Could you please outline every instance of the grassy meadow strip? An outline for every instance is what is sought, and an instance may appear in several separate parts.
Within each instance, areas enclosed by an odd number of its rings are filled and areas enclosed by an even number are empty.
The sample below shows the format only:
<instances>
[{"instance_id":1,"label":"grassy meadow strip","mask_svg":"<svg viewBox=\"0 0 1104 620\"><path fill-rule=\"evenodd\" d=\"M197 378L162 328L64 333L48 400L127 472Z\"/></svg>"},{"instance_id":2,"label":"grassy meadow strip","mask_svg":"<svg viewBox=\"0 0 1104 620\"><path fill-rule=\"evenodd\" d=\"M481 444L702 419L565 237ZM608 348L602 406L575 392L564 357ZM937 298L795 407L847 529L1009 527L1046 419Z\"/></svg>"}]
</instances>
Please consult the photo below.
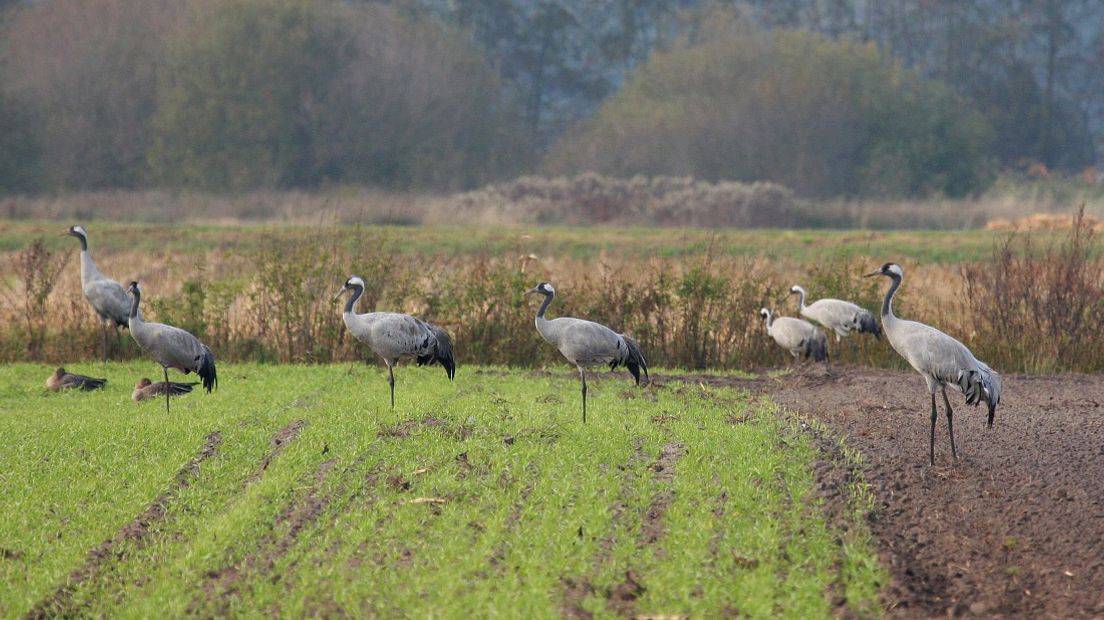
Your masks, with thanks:
<instances>
[{"instance_id":1,"label":"grassy meadow strip","mask_svg":"<svg viewBox=\"0 0 1104 620\"><path fill-rule=\"evenodd\" d=\"M25 364L0 366L0 434L6 438L0 457L0 579L0 615L49 614L131 617L198 615L512 616L555 617L588 612L604 618L626 613L825 617L841 603L859 614L876 613L874 594L881 577L858 511L844 524L828 522L815 492L812 464L819 457L809 436L765 402L733 389L676 383L639 389L620 376L592 380L590 419L581 425L577 381L570 375L466 367L451 385L433 369L399 368L395 412L388 410L385 372L361 365L305 366L226 365L219 392L180 397L167 417L159 402L131 403L131 378L150 371L148 363L74 365L73 371L109 376L104 392L52 394L41 387L49 367Z\"/></svg>"}]
</instances>

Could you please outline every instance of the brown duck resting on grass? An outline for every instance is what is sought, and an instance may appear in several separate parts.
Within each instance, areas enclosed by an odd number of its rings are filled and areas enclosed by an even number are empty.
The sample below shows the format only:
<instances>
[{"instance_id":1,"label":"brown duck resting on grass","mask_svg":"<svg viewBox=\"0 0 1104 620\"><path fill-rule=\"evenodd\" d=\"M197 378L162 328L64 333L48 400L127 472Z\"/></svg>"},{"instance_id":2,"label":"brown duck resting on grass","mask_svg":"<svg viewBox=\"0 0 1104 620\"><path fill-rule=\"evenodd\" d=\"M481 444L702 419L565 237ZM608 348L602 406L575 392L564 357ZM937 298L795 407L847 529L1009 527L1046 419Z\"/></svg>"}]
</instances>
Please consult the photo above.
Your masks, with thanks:
<instances>
[{"instance_id":1,"label":"brown duck resting on grass","mask_svg":"<svg viewBox=\"0 0 1104 620\"><path fill-rule=\"evenodd\" d=\"M177 396L190 393L198 382L168 382L162 381L156 382L152 382L147 378L143 378L138 381L132 394L132 400L138 402L162 396L167 393L171 396Z\"/></svg>"},{"instance_id":2,"label":"brown duck resting on grass","mask_svg":"<svg viewBox=\"0 0 1104 620\"><path fill-rule=\"evenodd\" d=\"M64 389L78 388L85 391L103 388L108 379L99 379L77 374L69 373L62 367L58 367L54 373L46 380L46 387L52 391L57 392Z\"/></svg>"}]
</instances>

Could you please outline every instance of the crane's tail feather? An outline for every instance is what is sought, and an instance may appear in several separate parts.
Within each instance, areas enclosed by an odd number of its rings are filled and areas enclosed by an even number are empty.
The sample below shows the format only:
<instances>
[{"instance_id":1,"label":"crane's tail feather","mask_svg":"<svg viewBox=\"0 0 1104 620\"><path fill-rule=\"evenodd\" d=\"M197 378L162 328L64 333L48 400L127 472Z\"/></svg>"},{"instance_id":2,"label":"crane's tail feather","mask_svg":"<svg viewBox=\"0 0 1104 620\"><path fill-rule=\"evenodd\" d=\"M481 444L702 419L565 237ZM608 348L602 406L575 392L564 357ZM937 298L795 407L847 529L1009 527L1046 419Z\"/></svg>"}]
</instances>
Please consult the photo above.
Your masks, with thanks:
<instances>
[{"instance_id":1,"label":"crane's tail feather","mask_svg":"<svg viewBox=\"0 0 1104 620\"><path fill-rule=\"evenodd\" d=\"M812 357L816 362L825 362L828 360L827 341L821 333L820 337L814 338L806 339L804 343L804 358Z\"/></svg>"},{"instance_id":2,"label":"crane's tail feather","mask_svg":"<svg viewBox=\"0 0 1104 620\"><path fill-rule=\"evenodd\" d=\"M873 314L869 312L863 312L857 316L858 330L861 333L869 333L875 336L876 340L881 338L881 328Z\"/></svg>"},{"instance_id":3,"label":"crane's tail feather","mask_svg":"<svg viewBox=\"0 0 1104 620\"><path fill-rule=\"evenodd\" d=\"M199 366L196 374L201 378L203 386L207 393L211 393L213 389L217 388L217 376L214 356L210 349L205 345L203 345L203 353L199 357Z\"/></svg>"},{"instance_id":4,"label":"crane's tail feather","mask_svg":"<svg viewBox=\"0 0 1104 620\"><path fill-rule=\"evenodd\" d=\"M455 373L455 361L452 348L452 341L446 330L425 322L426 327L430 330L434 337L436 343L434 348L430 353L416 357L418 366L436 363L440 363L446 371L449 380L453 380Z\"/></svg>"},{"instance_id":5,"label":"crane's tail feather","mask_svg":"<svg viewBox=\"0 0 1104 620\"><path fill-rule=\"evenodd\" d=\"M649 379L647 362L643 355L638 343L632 338L626 335L621 335L627 347L626 357L624 363L634 378L637 385L640 385L640 373L642 369L645 377ZM614 368L617 364L611 364Z\"/></svg>"},{"instance_id":6,"label":"crane's tail feather","mask_svg":"<svg viewBox=\"0 0 1104 620\"><path fill-rule=\"evenodd\" d=\"M964 371L959 373L958 384L966 398L966 404L975 405L984 401L987 405L987 426L992 427L996 409L1000 402L1002 391L1002 381L1000 375L985 364L979 361L977 370Z\"/></svg>"}]
</instances>

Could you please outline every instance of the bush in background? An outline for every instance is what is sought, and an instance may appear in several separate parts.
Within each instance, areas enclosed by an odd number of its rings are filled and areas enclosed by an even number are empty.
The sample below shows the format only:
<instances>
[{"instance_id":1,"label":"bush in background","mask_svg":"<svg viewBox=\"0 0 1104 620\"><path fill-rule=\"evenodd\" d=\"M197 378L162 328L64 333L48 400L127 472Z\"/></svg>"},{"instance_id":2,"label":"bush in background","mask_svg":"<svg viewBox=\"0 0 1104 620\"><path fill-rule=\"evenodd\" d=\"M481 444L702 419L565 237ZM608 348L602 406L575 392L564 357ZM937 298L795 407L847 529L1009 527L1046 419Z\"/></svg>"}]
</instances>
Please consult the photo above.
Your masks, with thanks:
<instances>
[{"instance_id":1,"label":"bush in background","mask_svg":"<svg viewBox=\"0 0 1104 620\"><path fill-rule=\"evenodd\" d=\"M965 195L980 192L992 181L987 154L991 132L982 117L965 100L933 82L926 81L879 54L875 45L833 40L809 32L759 31L719 10L695 38L655 55L632 75L624 88L606 101L595 117L568 134L547 156L543 168L552 174L568 174L587 170L615 176L652 175L689 175L706 180L775 181L804 196Z\"/></svg>"}]
</instances>

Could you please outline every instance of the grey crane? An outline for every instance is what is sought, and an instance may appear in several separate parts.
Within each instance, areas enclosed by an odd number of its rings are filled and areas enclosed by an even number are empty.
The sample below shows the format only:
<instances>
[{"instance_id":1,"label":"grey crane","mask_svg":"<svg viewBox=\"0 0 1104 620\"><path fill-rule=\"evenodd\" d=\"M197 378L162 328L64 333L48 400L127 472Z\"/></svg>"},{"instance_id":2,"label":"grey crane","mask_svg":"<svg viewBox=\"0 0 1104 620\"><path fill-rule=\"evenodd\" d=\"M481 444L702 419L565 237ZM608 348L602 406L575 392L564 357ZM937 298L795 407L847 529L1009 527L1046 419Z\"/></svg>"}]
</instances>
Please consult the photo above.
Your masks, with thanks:
<instances>
[{"instance_id":1,"label":"grey crane","mask_svg":"<svg viewBox=\"0 0 1104 620\"><path fill-rule=\"evenodd\" d=\"M184 373L195 372L201 380L204 387L209 394L217 385L217 376L214 356L210 349L197 338L185 330L160 323L147 323L140 317L139 310L141 291L137 281L132 281L127 291L134 297L129 314L129 328L132 336L141 349L157 361L162 367L166 383L169 382L167 370L173 368ZM166 413L170 410L169 400L170 392L165 391Z\"/></svg>"},{"instance_id":2,"label":"grey crane","mask_svg":"<svg viewBox=\"0 0 1104 620\"><path fill-rule=\"evenodd\" d=\"M130 300L123 285L107 277L99 271L88 250L87 232L78 224L70 227L65 234L77 238L81 245L81 281L83 294L100 319L103 335L103 358L106 362L108 355L108 346L107 327L110 322L118 337L118 327L128 327Z\"/></svg>"},{"instance_id":3,"label":"grey crane","mask_svg":"<svg viewBox=\"0 0 1104 620\"><path fill-rule=\"evenodd\" d=\"M388 381L391 395L391 408L394 409L394 379L393 368L400 358L415 356L418 366L439 363L443 366L450 381L455 377L455 364L451 339L445 330L406 314L386 312L355 313L355 306L363 294L366 286L362 277L350 276L335 297L335 301L347 291L352 291L344 307L342 317L347 328L356 339L364 343L385 362L389 373Z\"/></svg>"},{"instance_id":4,"label":"grey crane","mask_svg":"<svg viewBox=\"0 0 1104 620\"><path fill-rule=\"evenodd\" d=\"M543 282L528 290L526 294L540 294L546 296L536 315L535 323L537 330L546 341L556 347L567 360L576 366L580 374L582 398L582 420L586 422L587 387L584 369L607 364L611 370L623 365L627 367L638 386L640 382L640 370L648 378L647 363L636 341L625 334L620 334L601 324L583 319L564 317L549 320L545 318L545 314L555 295L555 291L551 284Z\"/></svg>"},{"instance_id":5,"label":"grey crane","mask_svg":"<svg viewBox=\"0 0 1104 620\"><path fill-rule=\"evenodd\" d=\"M132 400L138 402L156 398L164 394L175 396L183 395L192 392L193 388L199 382L168 382L164 381L152 382L147 378L143 378L138 381L132 394Z\"/></svg>"},{"instance_id":6,"label":"grey crane","mask_svg":"<svg viewBox=\"0 0 1104 620\"><path fill-rule=\"evenodd\" d=\"M46 381L47 388L54 392L64 389L78 388L85 391L103 388L108 379L100 379L82 375L67 372L64 367L59 367Z\"/></svg>"},{"instance_id":7,"label":"grey crane","mask_svg":"<svg viewBox=\"0 0 1104 620\"><path fill-rule=\"evenodd\" d=\"M774 317L772 311L763 307L759 312L765 323L767 333L782 347L791 353L795 359L812 357L816 361L827 361L828 357L826 339L823 333L814 325L801 319L790 317Z\"/></svg>"},{"instance_id":8,"label":"grey crane","mask_svg":"<svg viewBox=\"0 0 1104 620\"><path fill-rule=\"evenodd\" d=\"M882 325L891 345L925 380L931 396L930 464L934 466L934 446L937 415L936 404L936 387L941 389L944 403L953 458L958 459L953 432L953 411L946 393L946 385L952 385L964 394L967 405L976 405L983 400L988 406L987 427L992 428L996 408L1000 401L1002 389L1001 377L986 364L976 359L965 345L940 330L918 322L899 319L892 313L892 300L903 279L903 271L899 264L888 262L877 271L866 274L866 278L881 275L891 278L892 283L885 296L881 310Z\"/></svg>"},{"instance_id":9,"label":"grey crane","mask_svg":"<svg viewBox=\"0 0 1104 620\"><path fill-rule=\"evenodd\" d=\"M800 315L813 320L830 330L835 332L836 342L840 342L841 338L846 336L853 330L863 333L870 333L880 340L881 330L872 313L853 303L838 299L826 298L818 300L807 306L805 289L798 285L793 285L790 289L790 295L799 295L798 309Z\"/></svg>"}]
</instances>

